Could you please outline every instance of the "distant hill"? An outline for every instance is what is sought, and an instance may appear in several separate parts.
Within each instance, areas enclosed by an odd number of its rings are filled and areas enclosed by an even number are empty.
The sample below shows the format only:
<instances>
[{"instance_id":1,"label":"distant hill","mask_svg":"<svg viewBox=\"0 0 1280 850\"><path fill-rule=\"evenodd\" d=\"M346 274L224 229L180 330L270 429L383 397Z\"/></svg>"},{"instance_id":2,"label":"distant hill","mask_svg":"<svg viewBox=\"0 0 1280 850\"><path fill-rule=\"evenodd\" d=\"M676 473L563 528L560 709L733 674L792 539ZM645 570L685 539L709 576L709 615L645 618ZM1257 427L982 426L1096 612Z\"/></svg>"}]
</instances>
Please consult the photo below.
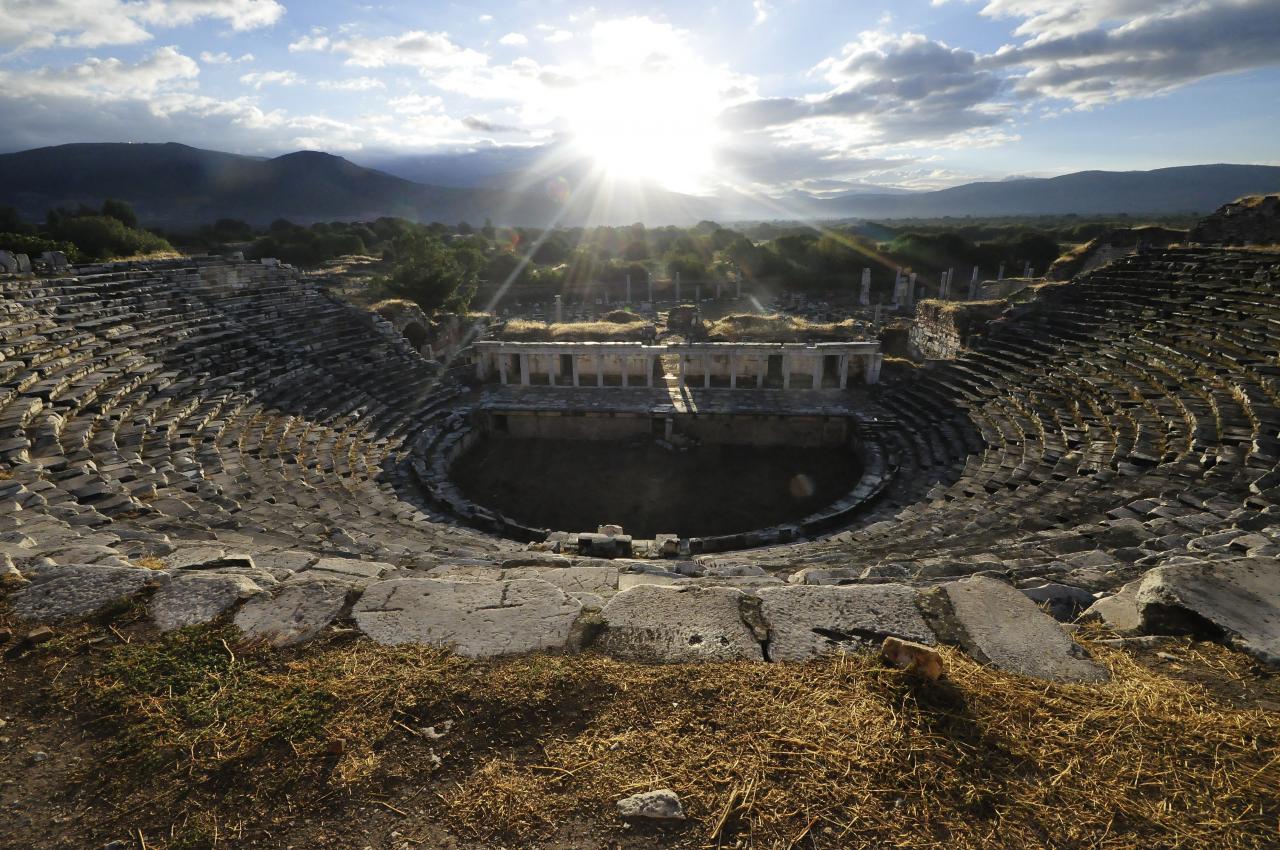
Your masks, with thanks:
<instances>
[{"instance_id":1,"label":"distant hill","mask_svg":"<svg viewBox=\"0 0 1280 850\"><path fill-rule=\"evenodd\" d=\"M470 185L431 185L362 166L328 153L302 151L267 159L169 144L71 144L0 155L0 204L12 204L27 218L40 219L50 207L98 204L109 196L130 202L147 225L173 228L201 224L225 217L262 225L280 217L304 224L318 221L370 219L386 215L429 221L530 225L608 223L690 224L703 219L816 219L1116 213L1142 214L1208 212L1243 195L1280 191L1280 166L1202 165L1134 172L1083 172L1045 179L1020 179L968 184L929 193L876 192L868 188L824 199L793 192L779 198L685 196L645 185L593 184L588 168L574 167L552 177L535 171L528 152L507 156L489 149L469 166L466 152L431 162L430 157L386 163L404 173L443 178L445 164L452 164Z\"/></svg>"},{"instance_id":2,"label":"distant hill","mask_svg":"<svg viewBox=\"0 0 1280 850\"><path fill-rule=\"evenodd\" d=\"M810 214L822 217L922 217L1126 213L1130 214L1207 213L1243 195L1280 191L1280 166L1213 164L1124 172L1084 171L1051 178L972 183L936 191L906 195L864 195L817 201L808 206Z\"/></svg>"}]
</instances>

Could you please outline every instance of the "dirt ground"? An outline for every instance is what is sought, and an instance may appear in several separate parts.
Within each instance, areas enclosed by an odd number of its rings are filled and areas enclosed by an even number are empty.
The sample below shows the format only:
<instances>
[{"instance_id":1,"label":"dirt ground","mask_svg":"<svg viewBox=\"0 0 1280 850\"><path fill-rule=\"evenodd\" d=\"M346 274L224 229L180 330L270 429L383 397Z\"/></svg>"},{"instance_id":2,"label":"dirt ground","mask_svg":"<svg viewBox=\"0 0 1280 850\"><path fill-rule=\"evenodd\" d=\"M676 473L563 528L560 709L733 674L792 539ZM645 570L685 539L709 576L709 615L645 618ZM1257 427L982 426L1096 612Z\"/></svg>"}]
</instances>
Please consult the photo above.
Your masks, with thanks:
<instances>
[{"instance_id":1,"label":"dirt ground","mask_svg":"<svg viewBox=\"0 0 1280 850\"><path fill-rule=\"evenodd\" d=\"M872 652L806 665L729 664L656 666L624 664L592 655L474 662L426 648L383 648L341 629L325 641L287 653L241 644L228 627L199 628L159 638L139 612L120 621L60 628L47 644L19 650L20 625L0 665L0 848L202 850L221 848L416 850L723 848L1194 848L1271 850L1280 845L1280 676L1218 646L1173 638L1135 653L1093 646L1115 678L1106 686L1056 685L995 673L947 649L948 679L928 687L881 666ZM616 817L615 800L655 787L673 787L685 803L689 820L671 827L627 826Z\"/></svg>"}]
</instances>

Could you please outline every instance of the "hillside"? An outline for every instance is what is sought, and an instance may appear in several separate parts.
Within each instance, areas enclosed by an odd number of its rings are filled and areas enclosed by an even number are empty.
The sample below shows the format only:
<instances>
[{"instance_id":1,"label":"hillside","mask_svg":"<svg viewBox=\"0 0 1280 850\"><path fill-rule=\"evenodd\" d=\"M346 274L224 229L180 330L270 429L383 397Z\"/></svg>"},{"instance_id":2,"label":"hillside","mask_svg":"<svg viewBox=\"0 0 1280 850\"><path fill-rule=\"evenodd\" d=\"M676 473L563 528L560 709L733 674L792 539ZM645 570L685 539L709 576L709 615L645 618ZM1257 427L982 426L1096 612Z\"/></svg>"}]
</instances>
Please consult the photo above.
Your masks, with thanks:
<instances>
[{"instance_id":1,"label":"hillside","mask_svg":"<svg viewBox=\"0 0 1280 850\"><path fill-rule=\"evenodd\" d=\"M49 208L84 203L96 206L109 196L130 202L149 226L182 227L228 217L263 225L281 217L300 222L370 219L385 215L452 223L467 221L529 226L632 223L687 225L703 219L866 218L1117 213L1142 214L1208 212L1243 195L1280 190L1280 167L1244 165L1200 165L1135 172L1083 172L1052 178L973 183L932 192L852 193L833 198L816 198L793 192L780 200L747 196L691 197L649 186L613 183L585 168L544 174L532 165L499 178L503 160L491 151L475 153L486 158L489 177L471 186L423 184L322 152L300 151L268 159L167 144L71 144L0 155L0 204L11 204L29 219L40 219ZM421 162L406 174L443 176ZM449 160L463 174L465 155Z\"/></svg>"}]
</instances>

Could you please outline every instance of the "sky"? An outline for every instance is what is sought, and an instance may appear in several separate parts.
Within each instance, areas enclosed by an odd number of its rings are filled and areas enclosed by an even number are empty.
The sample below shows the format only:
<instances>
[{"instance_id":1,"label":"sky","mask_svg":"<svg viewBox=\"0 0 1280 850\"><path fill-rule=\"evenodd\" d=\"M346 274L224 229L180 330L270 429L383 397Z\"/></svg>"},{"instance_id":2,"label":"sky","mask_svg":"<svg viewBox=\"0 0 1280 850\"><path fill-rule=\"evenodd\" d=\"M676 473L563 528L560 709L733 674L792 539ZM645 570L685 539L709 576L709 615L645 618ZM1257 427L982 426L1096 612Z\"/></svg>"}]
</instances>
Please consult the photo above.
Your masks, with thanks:
<instances>
[{"instance_id":1,"label":"sky","mask_svg":"<svg viewBox=\"0 0 1280 850\"><path fill-rule=\"evenodd\" d=\"M651 180L678 191L829 194L873 186L933 188L981 179L1052 175L1087 169L1127 170L1212 162L1280 164L1280 0L742 0L711 2L371 2L280 0L0 0L0 152L71 142L176 142L258 156L315 148L360 161L508 146L574 152L620 178Z\"/></svg>"}]
</instances>

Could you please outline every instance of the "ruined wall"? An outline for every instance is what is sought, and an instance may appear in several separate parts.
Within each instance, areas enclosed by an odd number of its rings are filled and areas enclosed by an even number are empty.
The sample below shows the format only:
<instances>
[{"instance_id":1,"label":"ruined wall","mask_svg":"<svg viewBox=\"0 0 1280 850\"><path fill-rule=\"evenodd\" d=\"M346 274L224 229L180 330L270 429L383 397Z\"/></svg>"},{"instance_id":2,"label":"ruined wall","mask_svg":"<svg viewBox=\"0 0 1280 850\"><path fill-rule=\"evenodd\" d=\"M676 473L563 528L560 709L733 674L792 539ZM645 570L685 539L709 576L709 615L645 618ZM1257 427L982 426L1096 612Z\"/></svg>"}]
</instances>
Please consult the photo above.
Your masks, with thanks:
<instances>
[{"instance_id":1,"label":"ruined wall","mask_svg":"<svg viewBox=\"0 0 1280 850\"><path fill-rule=\"evenodd\" d=\"M1225 205L1198 223L1189 233L1189 241L1202 244L1245 245L1280 245L1280 195L1271 195L1245 197Z\"/></svg>"},{"instance_id":2,"label":"ruined wall","mask_svg":"<svg viewBox=\"0 0 1280 850\"><path fill-rule=\"evenodd\" d=\"M1004 309L1004 303L999 301L958 303L927 300L919 303L915 319L908 332L908 349L911 357L916 360L939 359L954 359L966 347L971 336L983 332L988 321L997 317Z\"/></svg>"}]
</instances>

